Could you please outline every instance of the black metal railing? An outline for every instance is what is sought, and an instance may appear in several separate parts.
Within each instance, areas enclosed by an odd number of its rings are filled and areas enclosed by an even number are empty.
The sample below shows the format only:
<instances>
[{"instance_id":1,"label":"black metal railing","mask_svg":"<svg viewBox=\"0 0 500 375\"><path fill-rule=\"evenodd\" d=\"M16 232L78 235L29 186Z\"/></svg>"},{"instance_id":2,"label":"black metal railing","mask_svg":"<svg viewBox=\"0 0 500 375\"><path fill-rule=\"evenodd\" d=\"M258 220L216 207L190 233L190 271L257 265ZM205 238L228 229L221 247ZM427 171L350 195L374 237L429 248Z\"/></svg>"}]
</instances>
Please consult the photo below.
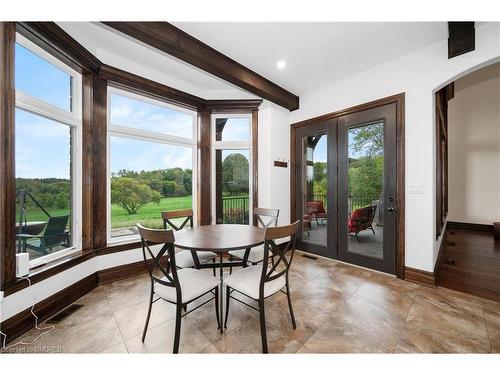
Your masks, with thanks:
<instances>
[{"instance_id":1,"label":"black metal railing","mask_svg":"<svg viewBox=\"0 0 500 375\"><path fill-rule=\"evenodd\" d=\"M350 196L349 199L349 212L351 212L354 210L375 204L375 201L377 201L381 198L378 196L367 195L365 196Z\"/></svg>"},{"instance_id":2,"label":"black metal railing","mask_svg":"<svg viewBox=\"0 0 500 375\"><path fill-rule=\"evenodd\" d=\"M249 224L249 197L222 197L223 207L223 224Z\"/></svg>"},{"instance_id":3,"label":"black metal railing","mask_svg":"<svg viewBox=\"0 0 500 375\"><path fill-rule=\"evenodd\" d=\"M372 205L374 202L379 200L380 198L379 196L369 195L364 196L349 196L349 213L356 209ZM315 194L309 197L309 201L321 201L325 209L327 209L327 194Z\"/></svg>"}]
</instances>

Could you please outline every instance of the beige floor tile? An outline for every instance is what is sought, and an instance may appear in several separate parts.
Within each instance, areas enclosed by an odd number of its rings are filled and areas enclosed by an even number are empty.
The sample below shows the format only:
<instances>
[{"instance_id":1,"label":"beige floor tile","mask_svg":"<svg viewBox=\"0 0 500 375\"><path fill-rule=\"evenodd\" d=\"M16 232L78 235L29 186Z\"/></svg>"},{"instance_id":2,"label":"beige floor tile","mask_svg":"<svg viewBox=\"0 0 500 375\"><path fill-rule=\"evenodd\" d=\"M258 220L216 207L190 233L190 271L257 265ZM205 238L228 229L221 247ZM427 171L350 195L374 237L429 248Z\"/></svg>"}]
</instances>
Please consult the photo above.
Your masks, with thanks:
<instances>
[{"instance_id":1,"label":"beige floor tile","mask_svg":"<svg viewBox=\"0 0 500 375\"><path fill-rule=\"evenodd\" d=\"M214 302L210 302L186 316L186 319L192 322L207 338L213 342L217 341L221 336L230 332L244 323L251 319L252 315L256 315L258 313L243 304L231 299L227 327L222 334L217 327L217 322L216 318ZM224 300L224 309L226 308ZM222 317L222 322L225 317Z\"/></svg>"},{"instance_id":2,"label":"beige floor tile","mask_svg":"<svg viewBox=\"0 0 500 375\"><path fill-rule=\"evenodd\" d=\"M126 307L113 313L124 339L129 339L141 333L142 334L147 315L149 305L149 301L145 301L132 306ZM152 308L151 315L148 327L152 328L175 317L175 305L169 303L160 299L152 304Z\"/></svg>"},{"instance_id":3,"label":"beige floor tile","mask_svg":"<svg viewBox=\"0 0 500 375\"><path fill-rule=\"evenodd\" d=\"M345 326L353 326L363 331L371 334L386 342L394 345L403 326L406 320L407 314L402 314L400 309L384 307L354 297L347 299L334 310L329 313L330 316Z\"/></svg>"},{"instance_id":4,"label":"beige floor tile","mask_svg":"<svg viewBox=\"0 0 500 375\"><path fill-rule=\"evenodd\" d=\"M141 342L141 334L131 339L126 340L126 344L127 348L130 353L172 353L173 349L175 326L175 320L170 320L148 330L144 343ZM210 342L196 326L187 319L182 319L181 325L180 348L179 353L196 353L210 345Z\"/></svg>"},{"instance_id":5,"label":"beige floor tile","mask_svg":"<svg viewBox=\"0 0 500 375\"><path fill-rule=\"evenodd\" d=\"M357 327L342 320L340 321L334 317L328 319L306 343L300 350L300 352L307 353L388 353L392 351L393 345L384 341L379 337L362 330Z\"/></svg>"},{"instance_id":6,"label":"beige floor tile","mask_svg":"<svg viewBox=\"0 0 500 375\"><path fill-rule=\"evenodd\" d=\"M123 354L128 353L127 348L124 342L123 342L119 344L101 351L102 354Z\"/></svg>"},{"instance_id":7,"label":"beige floor tile","mask_svg":"<svg viewBox=\"0 0 500 375\"><path fill-rule=\"evenodd\" d=\"M489 343L484 319L442 301L437 304L435 299L424 297L417 294L407 320L396 346L396 352L452 353L483 353L489 351Z\"/></svg>"},{"instance_id":8,"label":"beige floor tile","mask_svg":"<svg viewBox=\"0 0 500 375\"><path fill-rule=\"evenodd\" d=\"M262 353L262 344L260 330L259 316L254 316L246 323L241 325L219 339L214 344L221 353ZM293 328L286 332L281 330L270 323L266 323L267 331L267 340L269 353L295 353L303 345L293 337Z\"/></svg>"},{"instance_id":9,"label":"beige floor tile","mask_svg":"<svg viewBox=\"0 0 500 375\"><path fill-rule=\"evenodd\" d=\"M427 300L430 303L439 308L447 311L453 314L456 310L466 313L474 315L478 317L483 317L483 309L479 298L460 292L444 288L431 288L423 286L416 291L416 295Z\"/></svg>"}]
</instances>

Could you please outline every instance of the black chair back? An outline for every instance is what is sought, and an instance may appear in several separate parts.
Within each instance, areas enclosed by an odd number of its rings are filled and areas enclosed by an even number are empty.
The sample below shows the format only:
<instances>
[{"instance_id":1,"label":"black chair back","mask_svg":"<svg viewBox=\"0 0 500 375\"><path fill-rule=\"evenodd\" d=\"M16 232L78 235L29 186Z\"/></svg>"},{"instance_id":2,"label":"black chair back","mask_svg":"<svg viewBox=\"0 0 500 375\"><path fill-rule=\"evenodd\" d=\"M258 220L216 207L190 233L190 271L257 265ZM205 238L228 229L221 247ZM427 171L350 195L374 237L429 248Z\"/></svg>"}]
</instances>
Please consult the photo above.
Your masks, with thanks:
<instances>
[{"instance_id":1,"label":"black chair back","mask_svg":"<svg viewBox=\"0 0 500 375\"><path fill-rule=\"evenodd\" d=\"M253 214L259 227L259 223L263 228L267 228L272 226L277 227L278 223L279 209L256 208L253 209Z\"/></svg>"},{"instance_id":2,"label":"black chair back","mask_svg":"<svg viewBox=\"0 0 500 375\"><path fill-rule=\"evenodd\" d=\"M184 209L186 210L167 211L161 212L162 217L163 221L164 229L168 229L168 226L175 231L181 230L189 223L190 227L193 227L193 209ZM173 222L173 219L180 219L185 218L185 220L179 225Z\"/></svg>"},{"instance_id":3,"label":"black chair back","mask_svg":"<svg viewBox=\"0 0 500 375\"><path fill-rule=\"evenodd\" d=\"M142 248L144 261L151 279L152 286L155 282L170 287L175 287L178 301L182 301L181 289L175 264L175 253L174 246L175 238L172 230L153 229L147 228L137 223L137 228L141 238ZM156 255L150 246L157 244L164 244ZM167 270L172 270L171 275Z\"/></svg>"},{"instance_id":4,"label":"black chair back","mask_svg":"<svg viewBox=\"0 0 500 375\"><path fill-rule=\"evenodd\" d=\"M298 232L300 225L300 220L297 220L295 223L283 226L277 227L266 228L265 233L264 255L261 280L260 283L260 292L263 293L265 283L277 279L285 274L288 282L288 274L295 250L296 242L296 233ZM276 240L289 237L289 241L285 243L276 244ZM269 268L269 258L273 257L272 267Z\"/></svg>"}]
</instances>

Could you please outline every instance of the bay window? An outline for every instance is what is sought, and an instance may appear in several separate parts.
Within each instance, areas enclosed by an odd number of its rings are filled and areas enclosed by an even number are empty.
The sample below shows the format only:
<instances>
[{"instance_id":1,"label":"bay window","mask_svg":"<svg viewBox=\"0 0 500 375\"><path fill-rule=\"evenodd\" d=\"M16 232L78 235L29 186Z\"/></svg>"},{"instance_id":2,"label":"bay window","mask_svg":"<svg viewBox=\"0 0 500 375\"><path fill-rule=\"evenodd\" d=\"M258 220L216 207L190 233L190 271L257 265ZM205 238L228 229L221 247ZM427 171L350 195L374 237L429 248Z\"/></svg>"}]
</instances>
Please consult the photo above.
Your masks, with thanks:
<instances>
[{"instance_id":1,"label":"bay window","mask_svg":"<svg viewBox=\"0 0 500 375\"><path fill-rule=\"evenodd\" d=\"M214 115L212 119L213 149L213 189L212 198L213 216L216 224L249 224L252 213L252 196L251 191L252 181L251 166L253 162L250 155L251 137L251 115L232 115Z\"/></svg>"},{"instance_id":2,"label":"bay window","mask_svg":"<svg viewBox=\"0 0 500 375\"><path fill-rule=\"evenodd\" d=\"M32 268L81 249L81 138L82 116L81 106L82 94L81 75L73 70L45 51L19 34L16 36L15 53L15 87L16 91L15 136L16 210L16 252L28 253Z\"/></svg>"},{"instance_id":3,"label":"bay window","mask_svg":"<svg viewBox=\"0 0 500 375\"><path fill-rule=\"evenodd\" d=\"M194 202L196 151L196 112L191 111L134 93L109 87L108 100L108 224L108 242L124 242L138 239L136 222L152 228L162 228L161 211L195 208Z\"/></svg>"}]
</instances>

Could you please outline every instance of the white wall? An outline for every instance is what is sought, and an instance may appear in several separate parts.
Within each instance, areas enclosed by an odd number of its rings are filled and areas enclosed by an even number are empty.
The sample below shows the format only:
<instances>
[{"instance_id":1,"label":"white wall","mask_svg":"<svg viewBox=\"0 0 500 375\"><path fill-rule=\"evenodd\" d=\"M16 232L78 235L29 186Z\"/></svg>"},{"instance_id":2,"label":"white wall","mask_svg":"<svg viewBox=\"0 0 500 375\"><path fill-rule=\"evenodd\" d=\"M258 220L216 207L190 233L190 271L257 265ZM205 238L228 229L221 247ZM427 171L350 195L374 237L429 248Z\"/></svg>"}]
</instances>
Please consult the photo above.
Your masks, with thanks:
<instances>
[{"instance_id":1,"label":"white wall","mask_svg":"<svg viewBox=\"0 0 500 375\"><path fill-rule=\"evenodd\" d=\"M449 157L449 168L448 172L449 186L449 207L448 220L469 223L489 224L500 219L500 62L477 71L455 81L455 97L449 103L448 111Z\"/></svg>"},{"instance_id":2,"label":"white wall","mask_svg":"<svg viewBox=\"0 0 500 375\"><path fill-rule=\"evenodd\" d=\"M434 109L433 92L454 79L491 62L500 57L500 29L498 23L488 23L476 28L476 47L475 51L451 59L447 58L447 44L446 40L374 68L301 96L300 101L300 109L291 113L291 123L399 93L405 92L405 115L406 181L407 191L405 196L406 204L405 230L406 234L406 266L432 272L437 255L434 219L435 215L435 160ZM284 192L289 191L289 178L274 181L276 191ZM274 146L285 148L289 141L289 137L277 136L270 139ZM408 194L408 185L423 185L424 190L423 194Z\"/></svg>"},{"instance_id":3,"label":"white wall","mask_svg":"<svg viewBox=\"0 0 500 375\"><path fill-rule=\"evenodd\" d=\"M265 100L259 111L259 181L259 207L272 208L276 208L280 209L279 220L280 225L290 223L290 193L289 184L285 186L286 183L290 181L290 165L288 168L274 167L274 160L289 160L290 124L290 112Z\"/></svg>"}]
</instances>

